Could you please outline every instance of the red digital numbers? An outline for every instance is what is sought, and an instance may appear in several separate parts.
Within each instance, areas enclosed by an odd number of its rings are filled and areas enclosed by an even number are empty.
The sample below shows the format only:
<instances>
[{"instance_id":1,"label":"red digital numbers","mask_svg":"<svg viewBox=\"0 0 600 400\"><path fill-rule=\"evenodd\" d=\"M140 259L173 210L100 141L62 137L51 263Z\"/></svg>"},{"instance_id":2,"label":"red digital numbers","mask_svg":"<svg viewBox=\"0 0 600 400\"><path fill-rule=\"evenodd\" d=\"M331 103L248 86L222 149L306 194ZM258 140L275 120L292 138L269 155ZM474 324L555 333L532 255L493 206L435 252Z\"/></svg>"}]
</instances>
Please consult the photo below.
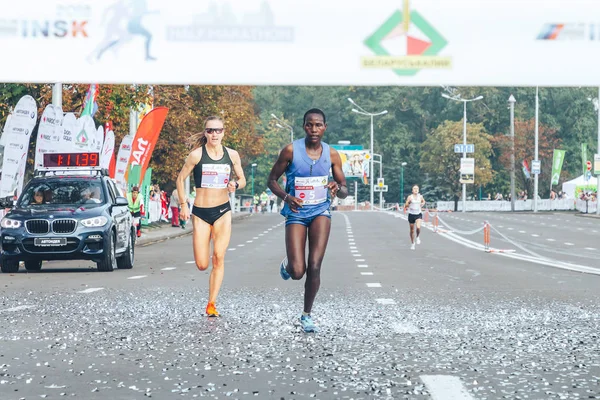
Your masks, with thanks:
<instances>
[{"instance_id":1,"label":"red digital numbers","mask_svg":"<svg viewBox=\"0 0 600 400\"><path fill-rule=\"evenodd\" d=\"M43 165L45 167L99 167L99 154L86 152L87 153L56 153L44 154Z\"/></svg>"}]
</instances>

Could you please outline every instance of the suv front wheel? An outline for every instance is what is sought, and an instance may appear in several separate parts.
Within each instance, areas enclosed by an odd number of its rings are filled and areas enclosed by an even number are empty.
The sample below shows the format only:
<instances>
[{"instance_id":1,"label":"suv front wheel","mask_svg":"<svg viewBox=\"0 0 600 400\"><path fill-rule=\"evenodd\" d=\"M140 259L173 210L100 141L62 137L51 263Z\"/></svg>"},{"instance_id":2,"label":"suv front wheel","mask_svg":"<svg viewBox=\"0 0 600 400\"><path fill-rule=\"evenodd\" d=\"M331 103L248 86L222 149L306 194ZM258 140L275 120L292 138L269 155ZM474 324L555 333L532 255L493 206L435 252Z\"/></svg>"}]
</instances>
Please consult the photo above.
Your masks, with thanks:
<instances>
[{"instance_id":1,"label":"suv front wheel","mask_svg":"<svg viewBox=\"0 0 600 400\"><path fill-rule=\"evenodd\" d=\"M42 261L40 260L36 260L34 261L25 261L25 267L27 271L37 271L41 270L42 265Z\"/></svg>"},{"instance_id":2,"label":"suv front wheel","mask_svg":"<svg viewBox=\"0 0 600 400\"><path fill-rule=\"evenodd\" d=\"M0 268L3 273L14 273L18 272L19 268L19 261L17 260L8 260L2 259L2 263Z\"/></svg>"},{"instance_id":3,"label":"suv front wheel","mask_svg":"<svg viewBox=\"0 0 600 400\"><path fill-rule=\"evenodd\" d=\"M115 254L116 250L115 245L114 234L110 233L108 237L107 244L105 248L102 261L97 262L97 267L99 271L108 272L113 271L117 266Z\"/></svg>"}]
</instances>

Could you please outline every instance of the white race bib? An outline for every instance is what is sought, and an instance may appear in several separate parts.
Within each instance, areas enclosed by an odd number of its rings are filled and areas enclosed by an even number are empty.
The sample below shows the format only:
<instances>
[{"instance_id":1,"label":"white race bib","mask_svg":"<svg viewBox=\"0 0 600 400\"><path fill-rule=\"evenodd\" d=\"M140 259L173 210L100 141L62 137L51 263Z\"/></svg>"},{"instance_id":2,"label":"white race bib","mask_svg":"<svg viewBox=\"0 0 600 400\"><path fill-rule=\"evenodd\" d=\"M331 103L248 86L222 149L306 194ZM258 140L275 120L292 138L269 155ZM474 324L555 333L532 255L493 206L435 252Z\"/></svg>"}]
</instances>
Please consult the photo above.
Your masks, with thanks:
<instances>
[{"instance_id":1,"label":"white race bib","mask_svg":"<svg viewBox=\"0 0 600 400\"><path fill-rule=\"evenodd\" d=\"M202 175L201 188L209 188L222 189L227 188L229 181L231 169L229 165L225 164L202 164Z\"/></svg>"},{"instance_id":2,"label":"white race bib","mask_svg":"<svg viewBox=\"0 0 600 400\"><path fill-rule=\"evenodd\" d=\"M295 197L302 199L304 204L309 205L319 204L325 202L327 199L327 188L328 176L319 176L315 177L295 177Z\"/></svg>"}]
</instances>

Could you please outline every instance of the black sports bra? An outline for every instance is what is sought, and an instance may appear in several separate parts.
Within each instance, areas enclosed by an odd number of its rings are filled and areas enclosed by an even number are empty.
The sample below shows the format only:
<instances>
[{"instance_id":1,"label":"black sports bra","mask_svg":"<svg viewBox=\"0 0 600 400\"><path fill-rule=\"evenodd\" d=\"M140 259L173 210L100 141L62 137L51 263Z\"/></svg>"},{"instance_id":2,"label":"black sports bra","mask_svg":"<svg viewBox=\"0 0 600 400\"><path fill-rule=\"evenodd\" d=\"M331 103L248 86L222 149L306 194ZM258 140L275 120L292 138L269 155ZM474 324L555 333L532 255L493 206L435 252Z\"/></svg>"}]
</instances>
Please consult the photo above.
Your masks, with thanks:
<instances>
[{"instance_id":1,"label":"black sports bra","mask_svg":"<svg viewBox=\"0 0 600 400\"><path fill-rule=\"evenodd\" d=\"M223 189L227 187L227 185L231 178L231 173L233 164L227 148L223 146L224 153L222 158L219 160L214 160L209 156L205 144L202 147L202 155L200 161L195 166L193 170L194 179L196 188L204 188Z\"/></svg>"}]
</instances>

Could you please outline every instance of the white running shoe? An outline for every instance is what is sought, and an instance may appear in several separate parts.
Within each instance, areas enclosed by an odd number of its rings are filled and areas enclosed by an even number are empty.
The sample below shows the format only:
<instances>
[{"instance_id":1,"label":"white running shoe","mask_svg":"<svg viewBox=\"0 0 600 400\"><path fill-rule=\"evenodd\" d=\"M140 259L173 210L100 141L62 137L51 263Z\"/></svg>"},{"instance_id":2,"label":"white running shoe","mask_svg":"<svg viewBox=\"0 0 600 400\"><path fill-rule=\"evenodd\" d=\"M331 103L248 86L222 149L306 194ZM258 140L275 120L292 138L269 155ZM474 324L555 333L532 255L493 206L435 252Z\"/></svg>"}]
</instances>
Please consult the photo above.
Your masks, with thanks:
<instances>
[{"instance_id":1,"label":"white running shoe","mask_svg":"<svg viewBox=\"0 0 600 400\"><path fill-rule=\"evenodd\" d=\"M411 245L410 249L413 250L415 250L415 244L414 243L412 244Z\"/></svg>"},{"instance_id":2,"label":"white running shoe","mask_svg":"<svg viewBox=\"0 0 600 400\"><path fill-rule=\"evenodd\" d=\"M417 245L421 244L420 238L418 236L416 239L416 243Z\"/></svg>"}]
</instances>

